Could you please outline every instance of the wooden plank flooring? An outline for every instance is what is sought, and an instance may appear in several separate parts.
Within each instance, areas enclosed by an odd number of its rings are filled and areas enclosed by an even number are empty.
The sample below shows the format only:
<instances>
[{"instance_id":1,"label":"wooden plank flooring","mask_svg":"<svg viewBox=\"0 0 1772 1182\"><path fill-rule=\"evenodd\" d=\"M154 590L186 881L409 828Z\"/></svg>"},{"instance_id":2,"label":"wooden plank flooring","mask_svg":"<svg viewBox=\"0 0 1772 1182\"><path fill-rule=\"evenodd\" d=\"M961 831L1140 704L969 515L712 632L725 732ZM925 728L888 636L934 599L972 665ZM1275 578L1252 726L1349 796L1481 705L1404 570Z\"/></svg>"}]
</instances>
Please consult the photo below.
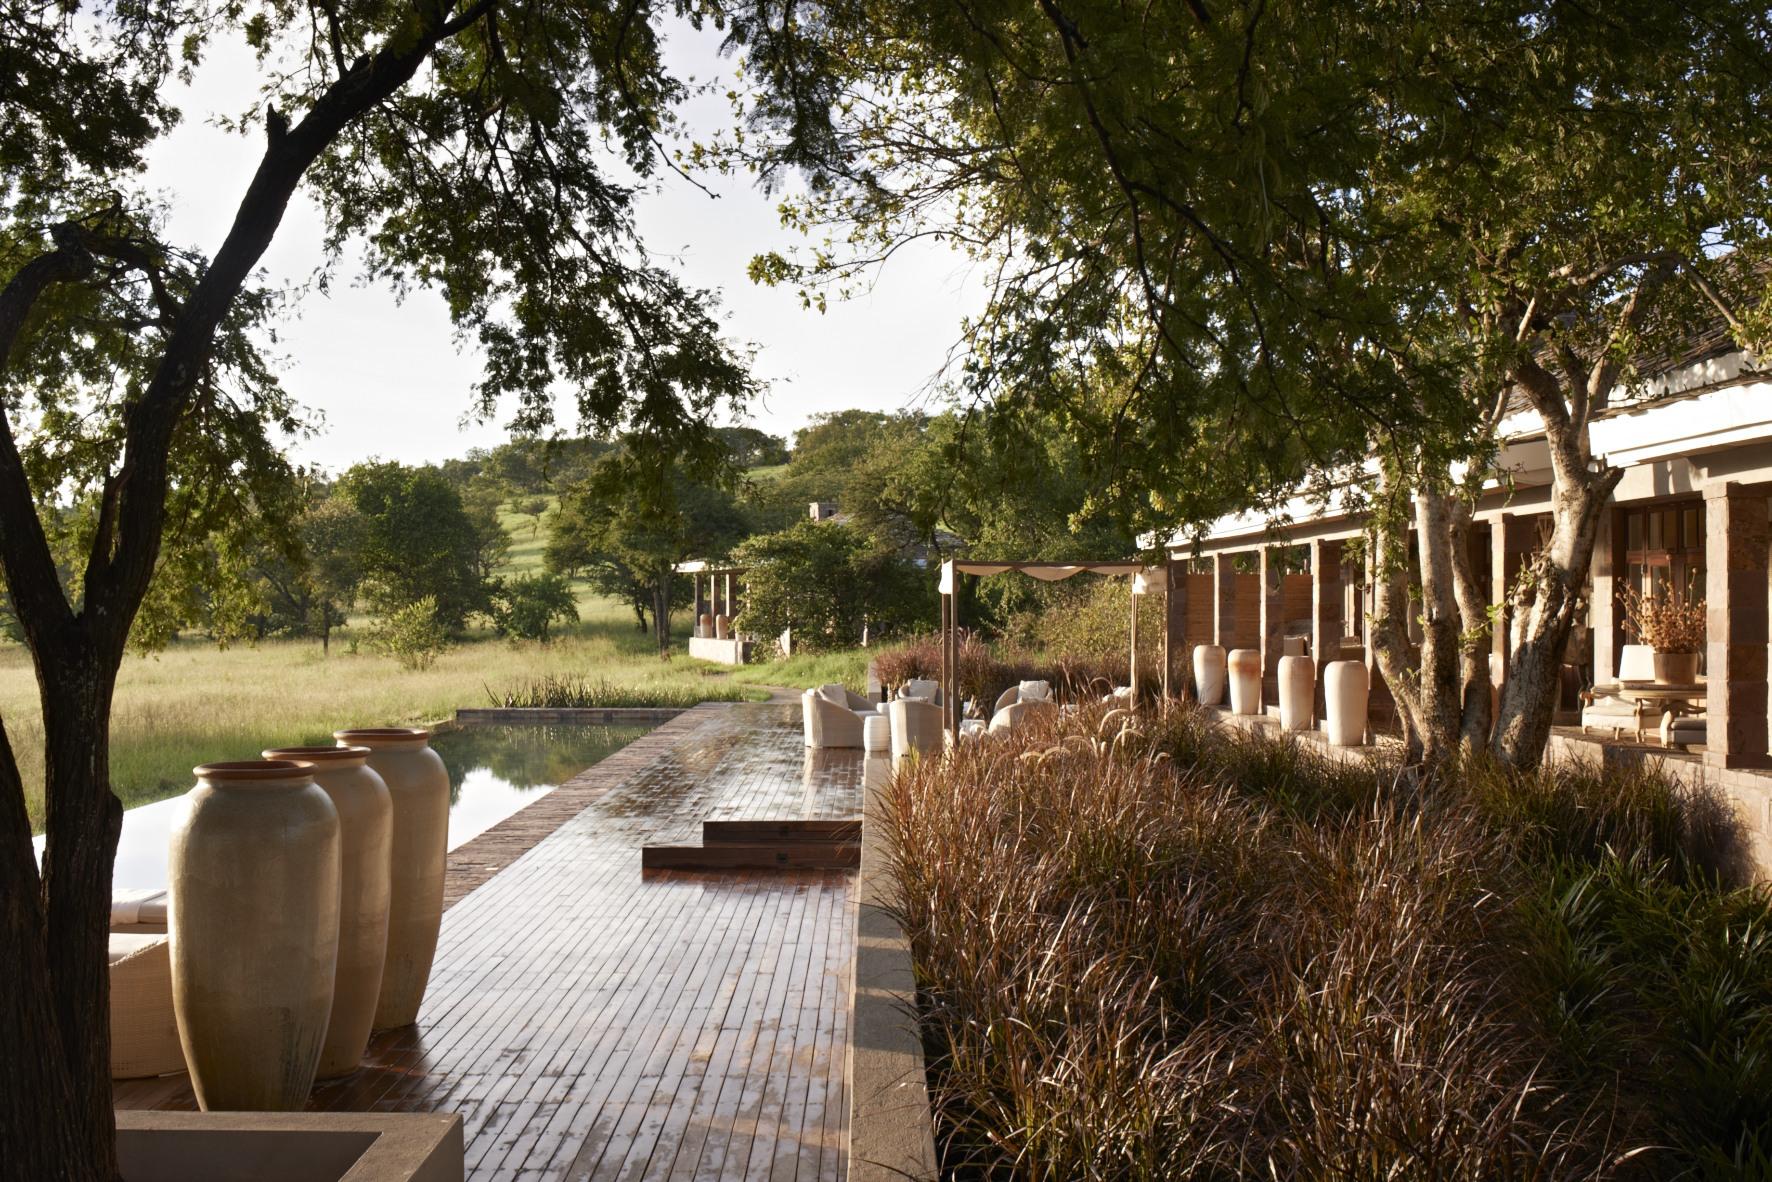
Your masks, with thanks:
<instances>
[{"instance_id":1,"label":"wooden plank flooring","mask_svg":"<svg viewBox=\"0 0 1772 1182\"><path fill-rule=\"evenodd\" d=\"M855 946L852 875L835 871L641 872L641 845L698 842L703 821L852 820L860 815L863 760L859 752L807 752L801 744L798 703L701 706L639 741L640 750L604 770L602 763L491 831L482 850L462 859L462 873L480 881L453 889L426 1002L417 1026L377 1036L357 1074L316 1087L310 1107L336 1111L460 1111L465 1120L468 1177L486 1182L599 1179L839 1179L845 1177L849 971ZM119 1084L118 1107L189 1108L193 1102L183 1077Z\"/></svg>"}]
</instances>

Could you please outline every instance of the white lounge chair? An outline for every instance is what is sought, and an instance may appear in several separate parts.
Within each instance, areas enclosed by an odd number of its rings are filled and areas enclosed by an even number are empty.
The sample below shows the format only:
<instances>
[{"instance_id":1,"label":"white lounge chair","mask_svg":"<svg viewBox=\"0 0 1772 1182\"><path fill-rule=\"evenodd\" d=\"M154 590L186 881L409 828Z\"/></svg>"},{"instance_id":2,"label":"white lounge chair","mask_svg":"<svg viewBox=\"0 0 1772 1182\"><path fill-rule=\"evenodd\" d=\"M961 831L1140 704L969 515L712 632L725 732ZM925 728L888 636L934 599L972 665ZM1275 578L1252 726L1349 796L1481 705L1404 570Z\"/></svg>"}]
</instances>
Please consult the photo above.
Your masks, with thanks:
<instances>
[{"instance_id":1,"label":"white lounge chair","mask_svg":"<svg viewBox=\"0 0 1772 1182\"><path fill-rule=\"evenodd\" d=\"M940 684L936 679L913 678L908 680L898 688L895 697L899 699L922 699L940 704L942 700Z\"/></svg>"}]
</instances>

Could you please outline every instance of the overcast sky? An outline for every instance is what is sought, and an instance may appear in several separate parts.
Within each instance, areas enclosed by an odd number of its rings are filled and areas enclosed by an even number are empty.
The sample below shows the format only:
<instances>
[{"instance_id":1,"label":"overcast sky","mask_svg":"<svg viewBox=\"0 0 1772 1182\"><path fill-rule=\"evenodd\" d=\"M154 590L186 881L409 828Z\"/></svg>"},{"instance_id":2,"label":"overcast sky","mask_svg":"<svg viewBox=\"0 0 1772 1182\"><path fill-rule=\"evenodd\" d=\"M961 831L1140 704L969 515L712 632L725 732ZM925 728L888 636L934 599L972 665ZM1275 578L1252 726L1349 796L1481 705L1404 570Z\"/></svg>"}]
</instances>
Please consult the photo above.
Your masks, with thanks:
<instances>
[{"instance_id":1,"label":"overcast sky","mask_svg":"<svg viewBox=\"0 0 1772 1182\"><path fill-rule=\"evenodd\" d=\"M934 244L916 244L896 254L869 292L821 313L803 310L793 290L756 287L745 277L746 264L761 249L788 249L804 241L779 227L774 200L737 178L703 178L720 197L714 200L668 171L640 203L640 226L647 244L691 284L723 293L722 318L733 342L756 348L754 371L765 389L748 421L773 433L788 434L815 412L854 407L894 411L919 399L956 339L962 316L979 305L983 285L966 259ZM279 334L285 385L299 401L323 414L322 434L293 446L298 459L336 471L368 456L412 462L441 460L507 438L502 422L463 423L480 360L472 351L458 351L441 297L421 290L400 304L385 289L362 286L348 267L325 294L309 292ZM244 48L217 45L191 87L175 85L171 97L185 112L184 122L152 153L147 181L171 200L171 240L214 254L260 154L259 131L241 137L213 127L212 114L236 115L254 103L258 68ZM302 281L320 261L321 219L310 202L293 205L263 263L274 283ZM683 29L669 44L673 70L700 79L731 75L733 63L717 56L715 39ZM707 97L684 109L691 131L709 132L729 117L724 97Z\"/></svg>"}]
</instances>

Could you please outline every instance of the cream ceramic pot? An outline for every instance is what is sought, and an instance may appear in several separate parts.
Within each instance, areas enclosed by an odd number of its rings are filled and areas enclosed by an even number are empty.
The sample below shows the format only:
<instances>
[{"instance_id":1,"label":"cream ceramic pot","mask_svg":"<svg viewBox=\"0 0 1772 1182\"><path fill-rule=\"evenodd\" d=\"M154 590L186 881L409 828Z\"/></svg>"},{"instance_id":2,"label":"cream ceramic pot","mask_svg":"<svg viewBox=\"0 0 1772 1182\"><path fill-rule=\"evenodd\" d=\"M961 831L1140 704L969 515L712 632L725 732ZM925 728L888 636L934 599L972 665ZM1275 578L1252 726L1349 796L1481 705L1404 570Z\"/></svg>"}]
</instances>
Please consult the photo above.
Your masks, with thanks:
<instances>
[{"instance_id":1,"label":"cream ceramic pot","mask_svg":"<svg viewBox=\"0 0 1772 1182\"><path fill-rule=\"evenodd\" d=\"M341 846L339 944L333 1003L317 1076L327 1080L352 1073L361 1061L371 1032L383 975L389 924L392 811L391 795L381 777L367 765L368 747L292 747L264 751L264 758L299 760L312 764L315 783L328 795L339 815Z\"/></svg>"},{"instance_id":2,"label":"cream ceramic pot","mask_svg":"<svg viewBox=\"0 0 1772 1182\"><path fill-rule=\"evenodd\" d=\"M1356 661L1335 661L1325 667L1325 729L1328 742L1335 746L1363 746L1367 727L1370 685L1368 671L1363 663Z\"/></svg>"},{"instance_id":3,"label":"cream ceramic pot","mask_svg":"<svg viewBox=\"0 0 1772 1182\"><path fill-rule=\"evenodd\" d=\"M302 1109L314 1081L332 1007L339 923L340 827L337 809L313 780L311 764L295 761L247 761L199 766L186 817L175 826L170 841L168 923L174 1006L184 1056L199 1106L205 1110L268 1111Z\"/></svg>"},{"instance_id":4,"label":"cream ceramic pot","mask_svg":"<svg viewBox=\"0 0 1772 1182\"><path fill-rule=\"evenodd\" d=\"M375 1029L398 1028L415 1022L425 992L440 929L450 801L450 779L441 758L428 745L429 731L413 728L363 728L334 732L340 747L361 746L369 749L367 763L385 782L392 804L392 837L390 855L390 898L387 948L374 1024Z\"/></svg>"},{"instance_id":5,"label":"cream ceramic pot","mask_svg":"<svg viewBox=\"0 0 1772 1182\"><path fill-rule=\"evenodd\" d=\"M1287 655L1280 658L1278 666L1278 689L1281 729L1287 731L1306 731L1312 727L1315 683L1315 663L1310 657L1299 655Z\"/></svg>"},{"instance_id":6,"label":"cream ceramic pot","mask_svg":"<svg viewBox=\"0 0 1772 1182\"><path fill-rule=\"evenodd\" d=\"M1232 649L1227 657L1227 672L1230 694L1231 713L1239 715L1255 715L1261 712L1262 687L1261 682L1261 653L1254 649Z\"/></svg>"},{"instance_id":7,"label":"cream ceramic pot","mask_svg":"<svg viewBox=\"0 0 1772 1182\"><path fill-rule=\"evenodd\" d=\"M1224 648L1217 645L1201 645L1194 648L1192 657L1194 678L1198 700L1203 706L1216 706L1222 701L1225 689L1226 675L1226 656Z\"/></svg>"}]
</instances>

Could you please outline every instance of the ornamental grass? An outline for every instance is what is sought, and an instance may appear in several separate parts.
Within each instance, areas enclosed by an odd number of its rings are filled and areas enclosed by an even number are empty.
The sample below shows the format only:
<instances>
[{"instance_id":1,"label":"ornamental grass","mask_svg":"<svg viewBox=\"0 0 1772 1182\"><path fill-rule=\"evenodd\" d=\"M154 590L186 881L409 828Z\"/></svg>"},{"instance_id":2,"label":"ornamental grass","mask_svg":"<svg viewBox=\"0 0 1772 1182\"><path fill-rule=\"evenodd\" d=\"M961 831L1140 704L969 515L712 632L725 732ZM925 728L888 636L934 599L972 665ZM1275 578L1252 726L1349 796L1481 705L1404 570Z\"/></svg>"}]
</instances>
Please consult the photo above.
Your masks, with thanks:
<instances>
[{"instance_id":1,"label":"ornamental grass","mask_svg":"<svg viewBox=\"0 0 1772 1182\"><path fill-rule=\"evenodd\" d=\"M1474 765L1425 783L1393 767L1340 763L1299 743L1226 733L1185 707L1139 715L1098 708L962 747L946 759L911 762L880 801L900 917L912 940L944 1176L997 1179L1463 1179L1764 1177L1772 1134L1772 914L1766 891L1746 885L1741 838L1723 801L1645 772L1556 768L1530 776Z\"/></svg>"}]
</instances>

